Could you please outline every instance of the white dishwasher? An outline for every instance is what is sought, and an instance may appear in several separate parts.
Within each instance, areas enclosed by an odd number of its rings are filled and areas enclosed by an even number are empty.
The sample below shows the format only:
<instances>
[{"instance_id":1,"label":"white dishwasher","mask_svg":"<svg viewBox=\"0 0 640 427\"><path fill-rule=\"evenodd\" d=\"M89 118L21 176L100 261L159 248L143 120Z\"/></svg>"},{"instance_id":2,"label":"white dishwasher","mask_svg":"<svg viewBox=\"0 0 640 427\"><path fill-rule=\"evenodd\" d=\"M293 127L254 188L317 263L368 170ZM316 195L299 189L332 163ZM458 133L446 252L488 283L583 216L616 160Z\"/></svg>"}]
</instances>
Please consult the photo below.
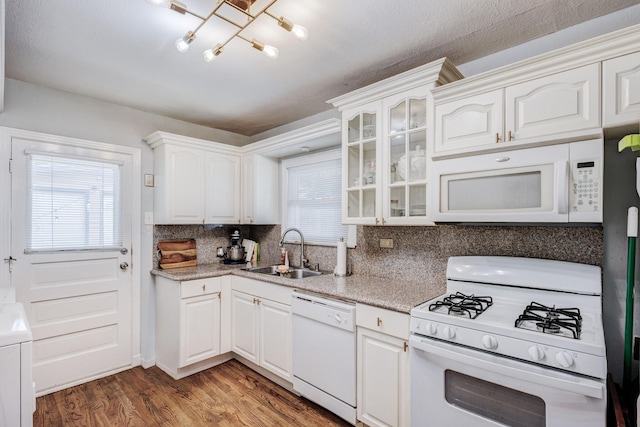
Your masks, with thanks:
<instances>
[{"instance_id":1,"label":"white dishwasher","mask_svg":"<svg viewBox=\"0 0 640 427\"><path fill-rule=\"evenodd\" d=\"M329 299L295 290L292 295L293 331L293 389L305 397L326 408L352 424L356 424L356 347L355 304Z\"/></svg>"}]
</instances>

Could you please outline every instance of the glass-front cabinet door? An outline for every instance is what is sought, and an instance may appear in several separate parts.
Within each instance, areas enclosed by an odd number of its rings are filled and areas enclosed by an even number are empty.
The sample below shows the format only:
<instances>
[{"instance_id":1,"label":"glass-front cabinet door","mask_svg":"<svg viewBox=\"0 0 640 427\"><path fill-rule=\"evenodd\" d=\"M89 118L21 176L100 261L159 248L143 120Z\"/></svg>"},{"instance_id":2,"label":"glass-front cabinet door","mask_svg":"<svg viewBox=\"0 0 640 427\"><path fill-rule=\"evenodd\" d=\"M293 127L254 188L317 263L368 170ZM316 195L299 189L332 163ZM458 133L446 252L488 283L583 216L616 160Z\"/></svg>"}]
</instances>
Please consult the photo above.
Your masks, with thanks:
<instances>
[{"instance_id":1,"label":"glass-front cabinet door","mask_svg":"<svg viewBox=\"0 0 640 427\"><path fill-rule=\"evenodd\" d=\"M351 224L378 224L381 218L379 199L379 185L380 181L378 165L380 161L379 141L381 124L380 119L380 102L375 102L360 108L356 111L343 112L343 141L347 141L343 146L343 165L345 189L343 203L343 222Z\"/></svg>"},{"instance_id":2,"label":"glass-front cabinet door","mask_svg":"<svg viewBox=\"0 0 640 427\"><path fill-rule=\"evenodd\" d=\"M385 120L383 126L384 155L385 163L381 171L384 175L383 200L383 216L385 224L429 224L426 213L427 183L427 89L419 88L385 99L383 106Z\"/></svg>"}]
</instances>

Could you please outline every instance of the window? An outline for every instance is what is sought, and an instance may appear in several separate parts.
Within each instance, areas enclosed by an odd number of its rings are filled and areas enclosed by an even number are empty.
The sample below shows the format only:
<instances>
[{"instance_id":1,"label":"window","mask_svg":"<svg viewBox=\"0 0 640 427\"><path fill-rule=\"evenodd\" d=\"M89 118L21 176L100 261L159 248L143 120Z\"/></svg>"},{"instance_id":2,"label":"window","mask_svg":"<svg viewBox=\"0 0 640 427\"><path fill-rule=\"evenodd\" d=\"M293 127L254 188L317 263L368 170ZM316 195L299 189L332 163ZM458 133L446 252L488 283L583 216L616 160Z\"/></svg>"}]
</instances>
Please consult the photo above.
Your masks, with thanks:
<instances>
[{"instance_id":1,"label":"window","mask_svg":"<svg viewBox=\"0 0 640 427\"><path fill-rule=\"evenodd\" d=\"M341 150L337 149L289 159L282 160L282 192L283 196L282 221L283 230L290 227L298 228L303 232L306 242L321 245L336 245L340 238L344 237L350 247L355 247L355 227L341 224ZM299 238L295 233L289 233L286 240Z\"/></svg>"},{"instance_id":2,"label":"window","mask_svg":"<svg viewBox=\"0 0 640 427\"><path fill-rule=\"evenodd\" d=\"M121 184L121 164L82 158L68 157L52 154L27 152L27 201L29 209L27 214L26 231L28 252L43 251L120 248L122 245L120 192Z\"/></svg>"}]
</instances>

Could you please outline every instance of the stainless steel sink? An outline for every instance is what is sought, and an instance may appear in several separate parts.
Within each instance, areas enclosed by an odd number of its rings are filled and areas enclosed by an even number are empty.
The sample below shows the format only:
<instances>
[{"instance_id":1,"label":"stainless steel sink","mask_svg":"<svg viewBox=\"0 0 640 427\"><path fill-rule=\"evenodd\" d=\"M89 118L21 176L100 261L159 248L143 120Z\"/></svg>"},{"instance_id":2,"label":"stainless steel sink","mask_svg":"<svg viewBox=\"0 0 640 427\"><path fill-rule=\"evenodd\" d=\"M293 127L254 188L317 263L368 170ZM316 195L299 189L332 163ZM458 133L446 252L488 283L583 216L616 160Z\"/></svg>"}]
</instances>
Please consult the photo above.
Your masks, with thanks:
<instances>
[{"instance_id":1,"label":"stainless steel sink","mask_svg":"<svg viewBox=\"0 0 640 427\"><path fill-rule=\"evenodd\" d=\"M243 270L254 273L272 275L278 275L282 277L296 279L300 279L308 277L313 277L318 276L323 274L322 272L305 269L291 269L286 273L277 273L277 265L272 266L254 267L244 268Z\"/></svg>"}]
</instances>

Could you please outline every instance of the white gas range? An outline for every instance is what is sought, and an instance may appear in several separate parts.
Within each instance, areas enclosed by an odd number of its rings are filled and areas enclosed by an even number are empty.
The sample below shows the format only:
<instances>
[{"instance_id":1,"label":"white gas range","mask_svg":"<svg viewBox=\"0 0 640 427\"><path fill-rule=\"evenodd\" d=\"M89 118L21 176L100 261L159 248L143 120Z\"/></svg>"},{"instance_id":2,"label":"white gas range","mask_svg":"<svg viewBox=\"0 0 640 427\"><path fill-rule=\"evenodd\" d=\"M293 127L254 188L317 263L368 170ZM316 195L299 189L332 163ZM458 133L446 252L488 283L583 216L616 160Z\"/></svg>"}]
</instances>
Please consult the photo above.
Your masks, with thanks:
<instances>
[{"instance_id":1,"label":"white gas range","mask_svg":"<svg viewBox=\"0 0 640 427\"><path fill-rule=\"evenodd\" d=\"M412 425L537 426L604 426L606 414L606 359L601 306L601 269L595 266L547 260L509 257L452 257L448 261L446 294L412 309L411 318Z\"/></svg>"}]
</instances>

